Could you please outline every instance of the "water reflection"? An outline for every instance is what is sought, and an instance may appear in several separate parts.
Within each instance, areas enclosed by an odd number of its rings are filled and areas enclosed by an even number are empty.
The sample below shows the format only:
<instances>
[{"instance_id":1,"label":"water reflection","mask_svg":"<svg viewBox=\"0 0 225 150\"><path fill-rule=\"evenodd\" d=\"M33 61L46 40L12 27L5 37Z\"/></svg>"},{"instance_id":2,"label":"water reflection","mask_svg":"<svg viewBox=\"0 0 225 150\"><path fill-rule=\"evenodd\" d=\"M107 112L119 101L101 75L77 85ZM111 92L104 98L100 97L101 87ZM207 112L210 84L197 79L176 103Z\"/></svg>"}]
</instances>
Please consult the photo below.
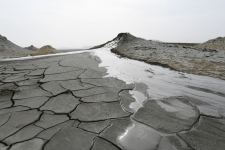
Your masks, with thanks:
<instances>
[{"instance_id":1,"label":"water reflection","mask_svg":"<svg viewBox=\"0 0 225 150\"><path fill-rule=\"evenodd\" d=\"M161 136L158 132L153 129L149 127L139 123L135 121L133 121L133 123L127 128L125 132L118 137L118 141L117 141L124 149L135 150L155 150L160 141L161 137Z\"/></svg>"},{"instance_id":2,"label":"water reflection","mask_svg":"<svg viewBox=\"0 0 225 150\"><path fill-rule=\"evenodd\" d=\"M143 107L143 103L146 99L147 101L147 97L142 93L138 91L133 90L129 92L135 99L136 101L138 98L138 101L132 102L129 107L133 110L134 110L135 113L139 108Z\"/></svg>"}]
</instances>

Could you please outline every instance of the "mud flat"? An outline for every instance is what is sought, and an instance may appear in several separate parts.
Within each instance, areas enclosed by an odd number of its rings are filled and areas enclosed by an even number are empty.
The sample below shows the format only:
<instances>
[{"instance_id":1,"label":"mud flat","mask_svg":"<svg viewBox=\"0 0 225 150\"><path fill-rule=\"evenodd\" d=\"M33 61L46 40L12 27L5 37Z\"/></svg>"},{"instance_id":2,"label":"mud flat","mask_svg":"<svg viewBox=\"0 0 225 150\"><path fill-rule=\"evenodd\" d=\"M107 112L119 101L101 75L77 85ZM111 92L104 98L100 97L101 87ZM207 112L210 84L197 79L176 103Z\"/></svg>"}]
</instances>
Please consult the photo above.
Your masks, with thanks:
<instances>
[{"instance_id":1,"label":"mud flat","mask_svg":"<svg viewBox=\"0 0 225 150\"><path fill-rule=\"evenodd\" d=\"M121 108L119 92L131 89L130 86L115 78L102 78L106 73L106 69L98 66L100 59L88 53L82 54L76 54L61 56L55 56L36 59L1 62L0 105L0 149L20 150L59 149L79 149L95 149L104 148L105 145L110 148L116 148L111 142L99 137L100 133L105 130L111 125L112 120L129 117L132 113L125 111Z\"/></svg>"},{"instance_id":2,"label":"mud flat","mask_svg":"<svg viewBox=\"0 0 225 150\"><path fill-rule=\"evenodd\" d=\"M225 122L224 118L225 114L225 105L223 100L225 93L223 88L211 89L218 80L209 78L205 80L211 83L205 82L209 87L202 88L199 83L193 88L196 92L186 89L189 92L200 95L194 98L187 96L170 96L163 94L157 98L158 92L147 87L152 84L145 85L135 78L135 74L128 74L129 78L121 72L121 67L135 71L134 67L138 67L146 72L139 71L139 77L148 77L156 72L155 77L159 76L164 70L167 75L176 74L175 72L168 74L168 69L162 68L157 68L151 72L151 68L156 67L146 64L147 68L140 62L133 62L134 60L126 60L130 67L125 66L125 60L119 58L107 49L97 49L91 52L86 52L78 54L61 54L57 56L39 57L35 59L30 58L23 60L0 62L0 150L63 150L138 150L153 150L157 149L162 150L209 150L214 149L219 150L223 150L225 146ZM112 69L122 60L122 65L116 67L117 73L113 74ZM187 80L179 78L177 85L186 83ZM205 102L203 98L197 99L206 93L208 98ZM107 61L113 61L113 66L108 66ZM215 98L216 102L209 101L211 98ZM224 86L223 81L217 86ZM157 69L161 70L160 74L157 74ZM139 96L142 91L147 91L140 96ZM170 84L161 84L162 86ZM190 86L194 86L191 82ZM160 93L164 93L163 89Z\"/></svg>"}]
</instances>

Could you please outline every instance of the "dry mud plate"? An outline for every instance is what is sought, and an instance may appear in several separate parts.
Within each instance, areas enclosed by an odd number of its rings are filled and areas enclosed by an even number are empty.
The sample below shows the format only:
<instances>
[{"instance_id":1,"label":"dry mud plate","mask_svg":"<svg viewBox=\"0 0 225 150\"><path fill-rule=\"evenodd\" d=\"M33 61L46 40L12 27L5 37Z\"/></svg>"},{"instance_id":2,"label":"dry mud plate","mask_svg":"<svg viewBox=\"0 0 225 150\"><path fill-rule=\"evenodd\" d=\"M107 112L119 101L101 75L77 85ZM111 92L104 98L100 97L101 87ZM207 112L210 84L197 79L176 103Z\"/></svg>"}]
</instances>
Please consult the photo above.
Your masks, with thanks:
<instances>
[{"instance_id":1,"label":"dry mud plate","mask_svg":"<svg viewBox=\"0 0 225 150\"><path fill-rule=\"evenodd\" d=\"M147 101L137 112L131 110L128 104L135 100L128 92L132 87L124 82L115 78L105 77L107 69L99 67L99 58L87 53L81 54L77 54L53 57L29 60L6 62L0 62L0 68L1 72L0 77L0 150L107 150L178 150L224 150L225 146L225 126L224 113L219 113L212 110L206 110L202 103L198 100L187 97L171 97L164 99Z\"/></svg>"}]
</instances>

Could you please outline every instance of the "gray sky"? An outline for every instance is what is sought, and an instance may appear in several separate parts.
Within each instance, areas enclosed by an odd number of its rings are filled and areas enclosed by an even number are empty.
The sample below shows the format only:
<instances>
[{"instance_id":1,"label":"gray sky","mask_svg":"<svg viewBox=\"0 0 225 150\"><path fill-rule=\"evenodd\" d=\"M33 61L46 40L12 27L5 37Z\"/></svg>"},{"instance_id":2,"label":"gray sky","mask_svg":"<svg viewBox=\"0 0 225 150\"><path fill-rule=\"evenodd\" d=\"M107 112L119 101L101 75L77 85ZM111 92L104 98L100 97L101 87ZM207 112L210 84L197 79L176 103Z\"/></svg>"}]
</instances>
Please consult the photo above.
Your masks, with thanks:
<instances>
[{"instance_id":1,"label":"gray sky","mask_svg":"<svg viewBox=\"0 0 225 150\"><path fill-rule=\"evenodd\" d=\"M134 35L148 39L152 39L173 42L202 42L206 40L220 36L225 36L225 0L0 0L0 34L7 36L12 41L21 46L27 46L33 44L39 47L46 44L50 44L55 47L60 48L77 48L99 44L112 39L120 32L129 32Z\"/></svg>"}]
</instances>

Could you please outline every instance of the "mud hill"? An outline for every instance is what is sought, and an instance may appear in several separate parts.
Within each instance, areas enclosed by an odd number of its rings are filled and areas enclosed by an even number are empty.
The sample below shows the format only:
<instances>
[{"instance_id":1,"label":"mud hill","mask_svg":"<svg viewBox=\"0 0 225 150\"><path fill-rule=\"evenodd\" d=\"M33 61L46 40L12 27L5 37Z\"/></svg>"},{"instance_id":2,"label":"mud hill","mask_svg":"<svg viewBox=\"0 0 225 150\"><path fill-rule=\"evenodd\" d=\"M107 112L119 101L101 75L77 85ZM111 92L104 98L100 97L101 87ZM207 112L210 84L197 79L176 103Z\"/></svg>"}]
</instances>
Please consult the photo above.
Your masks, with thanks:
<instances>
[{"instance_id":1,"label":"mud hill","mask_svg":"<svg viewBox=\"0 0 225 150\"><path fill-rule=\"evenodd\" d=\"M34 51L38 50L38 48L32 45L28 46L30 47L25 47L25 49Z\"/></svg>"},{"instance_id":2,"label":"mud hill","mask_svg":"<svg viewBox=\"0 0 225 150\"><path fill-rule=\"evenodd\" d=\"M213 50L221 50L225 51L225 37L220 37L213 39L201 44L197 45L196 48L204 49Z\"/></svg>"},{"instance_id":3,"label":"mud hill","mask_svg":"<svg viewBox=\"0 0 225 150\"><path fill-rule=\"evenodd\" d=\"M129 33L120 33L117 37L112 40L101 45L97 46L93 48L104 47L110 47L111 51L122 56L137 60L143 61L147 63L164 66L178 71L190 73L210 76L225 79L225 51L219 51L195 48L193 48L190 46L178 46L176 44L161 42L139 38L134 36ZM183 42L181 45L185 45Z\"/></svg>"},{"instance_id":4,"label":"mud hill","mask_svg":"<svg viewBox=\"0 0 225 150\"><path fill-rule=\"evenodd\" d=\"M16 57L22 57L32 55L42 55L56 53L56 49L49 45L44 46L39 49L32 45L28 47L23 48L17 45L10 41L5 37L1 35L0 36L0 59Z\"/></svg>"},{"instance_id":5,"label":"mud hill","mask_svg":"<svg viewBox=\"0 0 225 150\"><path fill-rule=\"evenodd\" d=\"M31 54L32 56L39 55L43 55L56 53L56 49L49 45L46 45L44 46L39 49L38 49Z\"/></svg>"},{"instance_id":6,"label":"mud hill","mask_svg":"<svg viewBox=\"0 0 225 150\"><path fill-rule=\"evenodd\" d=\"M0 36L0 58L12 57L13 55L13 57L26 56L26 54L28 51L17 45L10 41L5 37L1 35Z\"/></svg>"}]
</instances>

